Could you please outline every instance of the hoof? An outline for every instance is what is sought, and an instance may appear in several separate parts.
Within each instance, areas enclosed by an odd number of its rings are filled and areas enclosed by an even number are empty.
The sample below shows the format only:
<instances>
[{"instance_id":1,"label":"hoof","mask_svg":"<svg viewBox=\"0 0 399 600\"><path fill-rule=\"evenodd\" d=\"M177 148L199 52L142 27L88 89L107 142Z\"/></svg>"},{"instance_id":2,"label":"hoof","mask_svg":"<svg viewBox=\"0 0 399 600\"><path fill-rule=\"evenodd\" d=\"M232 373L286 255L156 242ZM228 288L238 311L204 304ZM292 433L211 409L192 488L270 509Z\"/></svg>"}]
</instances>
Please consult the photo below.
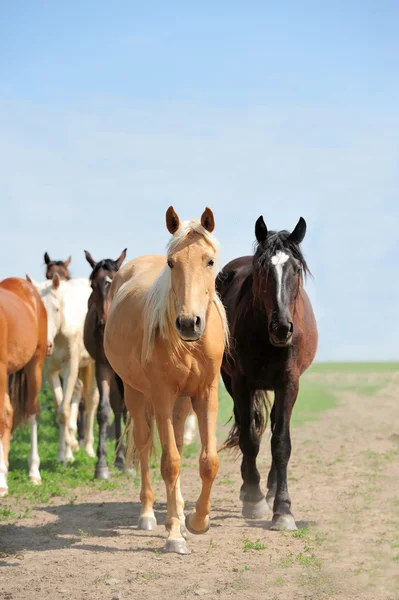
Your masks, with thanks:
<instances>
[{"instance_id":1,"label":"hoof","mask_svg":"<svg viewBox=\"0 0 399 600\"><path fill-rule=\"evenodd\" d=\"M85 450L88 456L92 458L95 458L96 456L96 454L93 448L91 446L89 447L85 447Z\"/></svg>"},{"instance_id":2,"label":"hoof","mask_svg":"<svg viewBox=\"0 0 399 600\"><path fill-rule=\"evenodd\" d=\"M271 526L269 530L280 531L293 531L297 530L297 528L293 515L289 514L285 514L281 515L276 513L273 517Z\"/></svg>"},{"instance_id":3,"label":"hoof","mask_svg":"<svg viewBox=\"0 0 399 600\"><path fill-rule=\"evenodd\" d=\"M164 547L164 552L167 553L175 553L179 554L184 555L190 554L190 551L187 546L186 543L185 539L168 539Z\"/></svg>"},{"instance_id":4,"label":"hoof","mask_svg":"<svg viewBox=\"0 0 399 600\"><path fill-rule=\"evenodd\" d=\"M96 479L107 480L110 478L110 474L107 466L103 467L96 467L95 472L95 477Z\"/></svg>"},{"instance_id":5,"label":"hoof","mask_svg":"<svg viewBox=\"0 0 399 600\"><path fill-rule=\"evenodd\" d=\"M261 500L256 502L252 502L244 501L242 508L242 516L247 519L261 519L265 515L268 510L268 506L264 498Z\"/></svg>"},{"instance_id":6,"label":"hoof","mask_svg":"<svg viewBox=\"0 0 399 600\"><path fill-rule=\"evenodd\" d=\"M115 460L114 464L115 468L116 468L120 471L124 471L125 469L124 461L123 458L119 457Z\"/></svg>"},{"instance_id":7,"label":"hoof","mask_svg":"<svg viewBox=\"0 0 399 600\"><path fill-rule=\"evenodd\" d=\"M266 497L266 501L270 510L273 510L275 497L274 492L270 490L268 490Z\"/></svg>"},{"instance_id":8,"label":"hoof","mask_svg":"<svg viewBox=\"0 0 399 600\"><path fill-rule=\"evenodd\" d=\"M151 531L155 530L157 527L157 522L155 517L153 516L143 516L141 514L138 520L138 529L142 530Z\"/></svg>"},{"instance_id":9,"label":"hoof","mask_svg":"<svg viewBox=\"0 0 399 600\"><path fill-rule=\"evenodd\" d=\"M191 513L186 517L185 522L186 529L191 533L195 535L199 535L204 534L209 530L210 526L210 521L209 516L206 517L205 522L205 526L204 528L200 530L194 529L190 522L192 520L193 514L195 517L195 513Z\"/></svg>"},{"instance_id":10,"label":"hoof","mask_svg":"<svg viewBox=\"0 0 399 600\"><path fill-rule=\"evenodd\" d=\"M42 482L41 478L35 477L30 477L30 480L32 484L38 486L36 485L41 485Z\"/></svg>"},{"instance_id":11,"label":"hoof","mask_svg":"<svg viewBox=\"0 0 399 600\"><path fill-rule=\"evenodd\" d=\"M0 497L4 497L8 495L8 488L0 488Z\"/></svg>"}]
</instances>

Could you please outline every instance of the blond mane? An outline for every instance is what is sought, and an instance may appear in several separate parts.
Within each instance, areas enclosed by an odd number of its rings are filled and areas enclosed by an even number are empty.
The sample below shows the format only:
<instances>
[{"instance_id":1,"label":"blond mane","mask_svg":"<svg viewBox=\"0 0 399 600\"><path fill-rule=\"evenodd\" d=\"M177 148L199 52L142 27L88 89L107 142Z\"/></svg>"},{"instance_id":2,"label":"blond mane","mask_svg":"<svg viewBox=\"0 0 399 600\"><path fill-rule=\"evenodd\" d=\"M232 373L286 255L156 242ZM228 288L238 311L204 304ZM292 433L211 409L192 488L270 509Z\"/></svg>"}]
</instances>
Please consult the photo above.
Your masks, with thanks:
<instances>
[{"instance_id":1,"label":"blond mane","mask_svg":"<svg viewBox=\"0 0 399 600\"><path fill-rule=\"evenodd\" d=\"M181 350L189 350L193 346L184 342L178 334L175 326L176 316L172 292L170 268L166 265L148 292L145 303L143 318L143 340L141 357L142 365L150 360L158 333L169 348L171 356L177 356ZM219 253L219 244L215 237L204 228L198 220L183 221L180 226L167 245L167 255L176 251L189 235L195 233L201 236L199 243L211 246L215 253L215 264L216 266ZM215 289L214 301L213 301L222 321L225 347L229 344L229 332L227 316L222 302Z\"/></svg>"}]
</instances>

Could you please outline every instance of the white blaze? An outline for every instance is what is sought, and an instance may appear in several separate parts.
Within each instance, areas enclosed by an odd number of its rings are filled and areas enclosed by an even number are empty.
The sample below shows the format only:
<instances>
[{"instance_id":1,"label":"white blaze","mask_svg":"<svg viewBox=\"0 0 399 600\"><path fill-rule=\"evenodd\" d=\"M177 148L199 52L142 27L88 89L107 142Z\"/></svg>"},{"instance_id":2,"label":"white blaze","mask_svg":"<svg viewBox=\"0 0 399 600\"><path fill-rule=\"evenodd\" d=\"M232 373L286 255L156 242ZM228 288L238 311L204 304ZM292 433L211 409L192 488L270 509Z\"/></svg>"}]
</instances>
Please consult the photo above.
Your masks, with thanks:
<instances>
[{"instance_id":1,"label":"white blaze","mask_svg":"<svg viewBox=\"0 0 399 600\"><path fill-rule=\"evenodd\" d=\"M276 269L277 277L277 303L279 303L281 299L282 281L283 270L284 264L291 258L287 254L282 251L277 251L275 255L271 258L271 262Z\"/></svg>"}]
</instances>

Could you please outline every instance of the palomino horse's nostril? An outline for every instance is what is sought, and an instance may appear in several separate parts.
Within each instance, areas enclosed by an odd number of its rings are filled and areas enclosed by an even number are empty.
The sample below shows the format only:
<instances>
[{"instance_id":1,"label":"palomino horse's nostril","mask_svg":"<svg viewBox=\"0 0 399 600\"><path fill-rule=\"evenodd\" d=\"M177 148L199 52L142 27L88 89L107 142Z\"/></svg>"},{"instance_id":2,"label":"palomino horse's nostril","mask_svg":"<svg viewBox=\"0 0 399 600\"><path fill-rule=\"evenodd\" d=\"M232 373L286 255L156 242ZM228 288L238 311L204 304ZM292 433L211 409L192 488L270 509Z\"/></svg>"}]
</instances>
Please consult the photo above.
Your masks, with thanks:
<instances>
[{"instance_id":1,"label":"palomino horse's nostril","mask_svg":"<svg viewBox=\"0 0 399 600\"><path fill-rule=\"evenodd\" d=\"M201 319L198 315L195 319L195 327L198 328L200 327L201 323Z\"/></svg>"},{"instance_id":2,"label":"palomino horse's nostril","mask_svg":"<svg viewBox=\"0 0 399 600\"><path fill-rule=\"evenodd\" d=\"M181 328L181 321L180 317L177 317L176 320L176 327L179 331Z\"/></svg>"}]
</instances>

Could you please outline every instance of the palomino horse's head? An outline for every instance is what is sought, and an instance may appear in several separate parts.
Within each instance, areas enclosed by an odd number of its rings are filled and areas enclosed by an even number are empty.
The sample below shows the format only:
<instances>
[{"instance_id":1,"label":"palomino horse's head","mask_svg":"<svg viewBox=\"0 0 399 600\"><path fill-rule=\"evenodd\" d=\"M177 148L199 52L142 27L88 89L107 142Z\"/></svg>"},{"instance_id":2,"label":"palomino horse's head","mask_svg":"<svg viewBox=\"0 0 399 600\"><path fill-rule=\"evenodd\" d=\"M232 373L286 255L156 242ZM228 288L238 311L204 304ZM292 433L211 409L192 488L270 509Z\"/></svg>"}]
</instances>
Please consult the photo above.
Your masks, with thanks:
<instances>
[{"instance_id":1,"label":"palomino horse's head","mask_svg":"<svg viewBox=\"0 0 399 600\"><path fill-rule=\"evenodd\" d=\"M60 332L62 323L62 301L59 288L61 281L60 277L56 272L51 281L40 284L31 279L28 275L26 277L36 288L46 309L47 315L47 355L51 355L54 348L54 340L57 334Z\"/></svg>"},{"instance_id":2,"label":"palomino horse's head","mask_svg":"<svg viewBox=\"0 0 399 600\"><path fill-rule=\"evenodd\" d=\"M200 222L194 221L181 223L173 207L169 207L166 216L166 225L173 237L168 247L167 264L170 270L171 286L173 292L172 296L175 304L173 312L176 316L175 326L180 337L183 341L189 342L199 340L205 329L208 310L215 297L215 281L214 266L217 252L214 238L211 235L215 226L213 212L207 207L203 213Z\"/></svg>"},{"instance_id":3,"label":"palomino horse's head","mask_svg":"<svg viewBox=\"0 0 399 600\"><path fill-rule=\"evenodd\" d=\"M124 249L118 259L106 259L96 262L88 251L84 251L86 259L91 266L93 270L90 276L91 287L93 291L89 301L89 309L92 304L95 304L97 314L99 322L102 327L106 323L111 302L110 295L110 289L113 278L125 259L127 249Z\"/></svg>"},{"instance_id":4,"label":"palomino horse's head","mask_svg":"<svg viewBox=\"0 0 399 600\"><path fill-rule=\"evenodd\" d=\"M265 308L267 316L270 342L277 347L284 347L291 344L294 331L295 302L303 282L303 273L308 274L309 270L299 245L304 239L306 232L306 221L301 217L292 233L285 231L276 232L268 231L262 216L256 221L255 233L258 244L253 260L254 276L253 292L255 299L259 300Z\"/></svg>"},{"instance_id":5,"label":"palomino horse's head","mask_svg":"<svg viewBox=\"0 0 399 600\"><path fill-rule=\"evenodd\" d=\"M46 266L46 279L51 280L56 272L62 280L70 280L70 273L68 268L71 262L71 256L65 261L55 261L50 259L49 255L46 251L44 255L44 259Z\"/></svg>"}]
</instances>

